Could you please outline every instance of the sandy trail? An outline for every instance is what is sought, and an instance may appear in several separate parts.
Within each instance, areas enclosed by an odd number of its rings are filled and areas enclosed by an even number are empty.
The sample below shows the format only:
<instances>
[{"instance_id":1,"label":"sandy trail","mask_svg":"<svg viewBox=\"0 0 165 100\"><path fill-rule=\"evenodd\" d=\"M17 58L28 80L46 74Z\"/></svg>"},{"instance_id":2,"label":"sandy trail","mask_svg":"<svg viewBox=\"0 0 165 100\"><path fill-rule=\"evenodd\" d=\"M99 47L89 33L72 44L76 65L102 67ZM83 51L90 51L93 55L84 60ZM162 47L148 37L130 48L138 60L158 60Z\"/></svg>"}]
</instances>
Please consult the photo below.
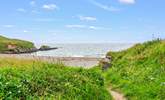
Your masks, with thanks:
<instances>
[{"instance_id":1,"label":"sandy trail","mask_svg":"<svg viewBox=\"0 0 165 100\"><path fill-rule=\"evenodd\" d=\"M108 90L109 92L112 96L114 100L127 100L124 96L123 94L113 90L110 88Z\"/></svg>"}]
</instances>

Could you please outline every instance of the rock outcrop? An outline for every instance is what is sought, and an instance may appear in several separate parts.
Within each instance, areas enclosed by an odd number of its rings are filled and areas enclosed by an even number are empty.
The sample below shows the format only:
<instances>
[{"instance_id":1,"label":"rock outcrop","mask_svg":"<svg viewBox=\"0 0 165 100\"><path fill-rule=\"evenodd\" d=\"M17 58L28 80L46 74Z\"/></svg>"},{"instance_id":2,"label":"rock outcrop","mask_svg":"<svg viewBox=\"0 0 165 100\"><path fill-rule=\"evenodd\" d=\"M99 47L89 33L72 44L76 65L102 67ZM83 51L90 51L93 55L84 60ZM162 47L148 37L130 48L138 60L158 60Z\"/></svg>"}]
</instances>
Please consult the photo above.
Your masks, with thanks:
<instances>
[{"instance_id":1,"label":"rock outcrop","mask_svg":"<svg viewBox=\"0 0 165 100\"><path fill-rule=\"evenodd\" d=\"M30 53L37 52L39 50L36 48L16 48L12 49L9 49L3 52L5 54L17 54L26 53Z\"/></svg>"},{"instance_id":2,"label":"rock outcrop","mask_svg":"<svg viewBox=\"0 0 165 100\"><path fill-rule=\"evenodd\" d=\"M100 61L100 65L102 69L102 71L104 71L111 67L112 66L111 61L112 60L111 56L106 56L106 58L105 58Z\"/></svg>"},{"instance_id":3,"label":"rock outcrop","mask_svg":"<svg viewBox=\"0 0 165 100\"><path fill-rule=\"evenodd\" d=\"M56 47L52 47L45 45L42 46L37 50L41 51L45 51L50 50L59 49Z\"/></svg>"},{"instance_id":4,"label":"rock outcrop","mask_svg":"<svg viewBox=\"0 0 165 100\"><path fill-rule=\"evenodd\" d=\"M45 51L49 50L58 49L57 47L53 48L45 45L41 46L38 50L35 46L34 43L30 42L30 41L15 39L8 38L6 37L0 36L0 53L3 54L16 54L27 53L31 53L39 51Z\"/></svg>"}]
</instances>

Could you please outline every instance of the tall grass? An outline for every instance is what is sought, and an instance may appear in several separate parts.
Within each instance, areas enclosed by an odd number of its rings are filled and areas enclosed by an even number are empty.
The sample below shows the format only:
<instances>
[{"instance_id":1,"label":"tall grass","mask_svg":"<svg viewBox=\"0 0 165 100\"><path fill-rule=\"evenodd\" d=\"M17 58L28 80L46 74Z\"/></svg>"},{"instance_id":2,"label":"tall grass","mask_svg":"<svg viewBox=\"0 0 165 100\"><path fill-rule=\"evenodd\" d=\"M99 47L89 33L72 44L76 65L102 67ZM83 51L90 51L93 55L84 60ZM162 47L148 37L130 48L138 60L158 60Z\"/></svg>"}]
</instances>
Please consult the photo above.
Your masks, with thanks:
<instances>
[{"instance_id":1,"label":"tall grass","mask_svg":"<svg viewBox=\"0 0 165 100\"><path fill-rule=\"evenodd\" d=\"M125 95L128 99L129 100L165 100L165 42L160 40L155 40L153 41L147 42L143 44L138 44L131 48L127 50L119 52L109 52L108 55L111 55L113 59L112 64L112 68L111 68L106 72L104 74L106 82L107 85L111 85L115 89L120 89Z\"/></svg>"},{"instance_id":2,"label":"tall grass","mask_svg":"<svg viewBox=\"0 0 165 100\"><path fill-rule=\"evenodd\" d=\"M100 73L95 71L96 70L90 69L74 68L66 67L62 64L51 64L35 61L29 60L9 59L11 58L5 59L0 58L0 99L12 100L21 99L27 100L42 99L46 99L67 100L110 100L111 98L109 94L106 90L104 86L104 80Z\"/></svg>"}]
</instances>

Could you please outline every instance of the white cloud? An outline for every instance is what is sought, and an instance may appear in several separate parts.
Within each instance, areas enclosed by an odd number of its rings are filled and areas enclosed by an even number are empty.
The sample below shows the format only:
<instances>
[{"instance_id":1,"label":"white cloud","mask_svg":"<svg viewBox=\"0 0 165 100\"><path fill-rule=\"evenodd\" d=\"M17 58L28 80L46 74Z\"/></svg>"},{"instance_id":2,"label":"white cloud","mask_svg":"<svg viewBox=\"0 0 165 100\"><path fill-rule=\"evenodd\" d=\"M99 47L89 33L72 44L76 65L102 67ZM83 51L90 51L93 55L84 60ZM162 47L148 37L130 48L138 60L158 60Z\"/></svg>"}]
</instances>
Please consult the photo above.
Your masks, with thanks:
<instances>
[{"instance_id":1,"label":"white cloud","mask_svg":"<svg viewBox=\"0 0 165 100\"><path fill-rule=\"evenodd\" d=\"M15 26L13 25L3 25L3 27L7 28L11 28Z\"/></svg>"},{"instance_id":2,"label":"white cloud","mask_svg":"<svg viewBox=\"0 0 165 100\"><path fill-rule=\"evenodd\" d=\"M135 4L135 0L119 0L120 3L127 4Z\"/></svg>"},{"instance_id":3,"label":"white cloud","mask_svg":"<svg viewBox=\"0 0 165 100\"><path fill-rule=\"evenodd\" d=\"M24 33L28 33L30 31L24 30L23 31Z\"/></svg>"},{"instance_id":4,"label":"white cloud","mask_svg":"<svg viewBox=\"0 0 165 100\"><path fill-rule=\"evenodd\" d=\"M36 2L35 1L31 1L30 4L31 6L35 6Z\"/></svg>"},{"instance_id":5,"label":"white cloud","mask_svg":"<svg viewBox=\"0 0 165 100\"><path fill-rule=\"evenodd\" d=\"M95 1L96 0L90 0L92 4L93 4L98 7L104 9L104 10L113 12L120 11L120 9L112 6L105 5Z\"/></svg>"},{"instance_id":6,"label":"white cloud","mask_svg":"<svg viewBox=\"0 0 165 100\"><path fill-rule=\"evenodd\" d=\"M96 30L101 28L94 26L89 26L89 29Z\"/></svg>"},{"instance_id":7,"label":"white cloud","mask_svg":"<svg viewBox=\"0 0 165 100\"><path fill-rule=\"evenodd\" d=\"M82 29L89 29L87 30L91 29L89 30L94 30L107 29L107 28L100 27L94 26L82 25L66 25L67 28Z\"/></svg>"},{"instance_id":8,"label":"white cloud","mask_svg":"<svg viewBox=\"0 0 165 100\"><path fill-rule=\"evenodd\" d=\"M113 30L110 28L102 27L94 26L88 26L89 29L94 30Z\"/></svg>"},{"instance_id":9,"label":"white cloud","mask_svg":"<svg viewBox=\"0 0 165 100\"><path fill-rule=\"evenodd\" d=\"M27 11L23 8L18 8L17 11L21 12L25 12Z\"/></svg>"},{"instance_id":10,"label":"white cloud","mask_svg":"<svg viewBox=\"0 0 165 100\"><path fill-rule=\"evenodd\" d=\"M78 16L80 20L85 21L96 21L97 19L98 18L87 16Z\"/></svg>"},{"instance_id":11,"label":"white cloud","mask_svg":"<svg viewBox=\"0 0 165 100\"><path fill-rule=\"evenodd\" d=\"M85 28L87 26L83 25L66 25L67 28Z\"/></svg>"},{"instance_id":12,"label":"white cloud","mask_svg":"<svg viewBox=\"0 0 165 100\"><path fill-rule=\"evenodd\" d=\"M42 6L43 9L48 10L53 10L60 9L56 6L58 5L52 4L46 4Z\"/></svg>"}]
</instances>

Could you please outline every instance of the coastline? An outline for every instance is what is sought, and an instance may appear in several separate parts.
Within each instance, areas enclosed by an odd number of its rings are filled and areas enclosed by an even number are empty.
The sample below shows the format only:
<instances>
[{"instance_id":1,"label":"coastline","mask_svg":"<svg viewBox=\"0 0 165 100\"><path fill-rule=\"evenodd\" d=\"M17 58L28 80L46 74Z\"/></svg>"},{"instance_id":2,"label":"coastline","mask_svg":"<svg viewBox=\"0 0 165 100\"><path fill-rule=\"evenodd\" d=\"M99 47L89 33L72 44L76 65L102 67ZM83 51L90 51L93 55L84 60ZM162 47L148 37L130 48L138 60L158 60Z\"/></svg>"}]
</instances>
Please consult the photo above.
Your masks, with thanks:
<instances>
[{"instance_id":1,"label":"coastline","mask_svg":"<svg viewBox=\"0 0 165 100\"><path fill-rule=\"evenodd\" d=\"M67 66L73 66L77 67L90 68L94 66L97 66L100 60L104 59L103 58L91 57L61 57L45 56L39 56L19 54L0 54L0 58L14 58L18 59L31 60L39 61L43 61L51 63L62 63Z\"/></svg>"}]
</instances>

